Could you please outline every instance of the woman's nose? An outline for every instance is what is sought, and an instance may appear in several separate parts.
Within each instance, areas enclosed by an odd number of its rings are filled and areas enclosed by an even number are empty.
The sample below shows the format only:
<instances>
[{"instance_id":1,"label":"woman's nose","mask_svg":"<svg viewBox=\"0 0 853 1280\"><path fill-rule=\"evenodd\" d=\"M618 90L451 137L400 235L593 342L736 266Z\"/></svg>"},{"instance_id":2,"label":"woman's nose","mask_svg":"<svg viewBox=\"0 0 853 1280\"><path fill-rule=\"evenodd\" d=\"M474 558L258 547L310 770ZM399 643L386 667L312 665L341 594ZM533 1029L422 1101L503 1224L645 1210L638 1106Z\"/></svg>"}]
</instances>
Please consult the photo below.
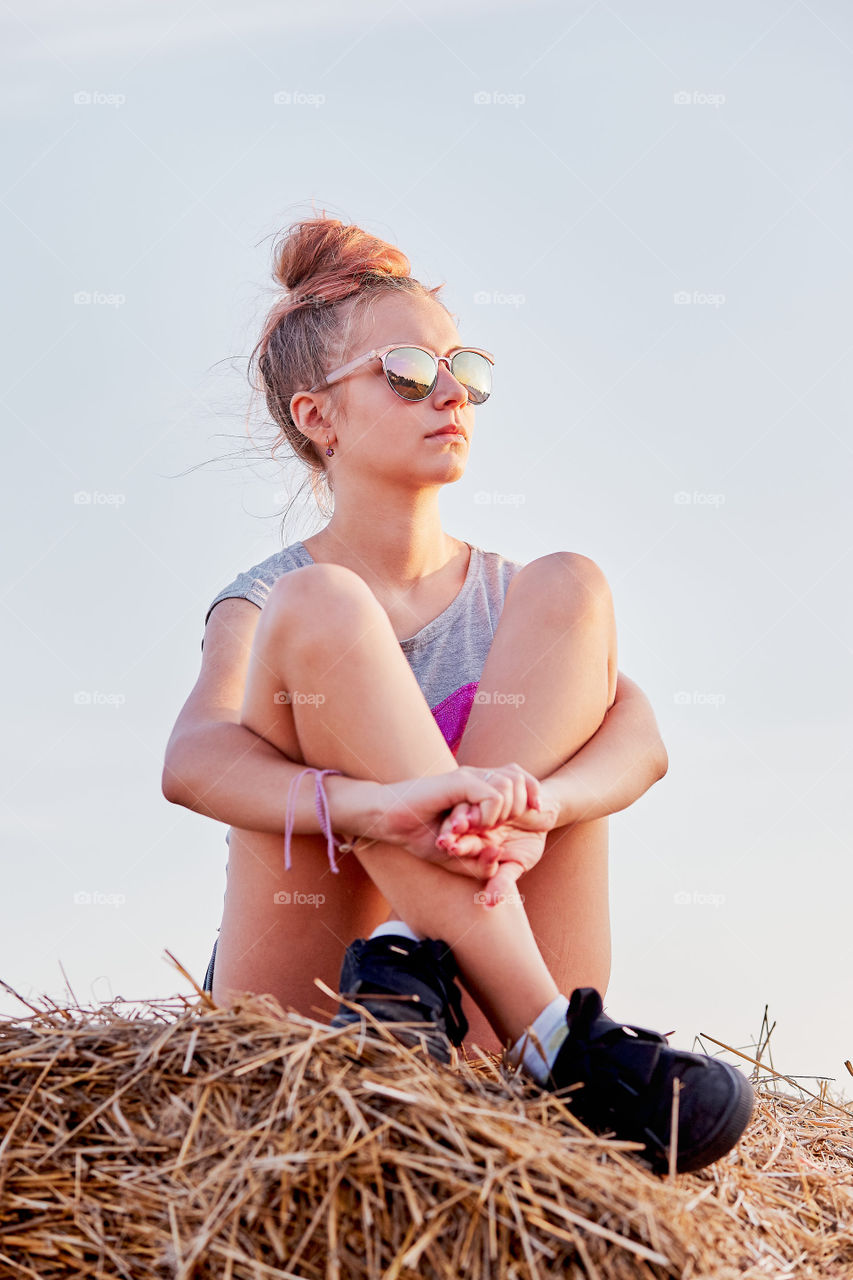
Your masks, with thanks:
<instances>
[{"instance_id":1,"label":"woman's nose","mask_svg":"<svg viewBox=\"0 0 853 1280\"><path fill-rule=\"evenodd\" d=\"M439 357L438 374L436 386L434 393L444 398L451 396L464 404L468 397L466 388L456 379L451 370L449 357Z\"/></svg>"}]
</instances>

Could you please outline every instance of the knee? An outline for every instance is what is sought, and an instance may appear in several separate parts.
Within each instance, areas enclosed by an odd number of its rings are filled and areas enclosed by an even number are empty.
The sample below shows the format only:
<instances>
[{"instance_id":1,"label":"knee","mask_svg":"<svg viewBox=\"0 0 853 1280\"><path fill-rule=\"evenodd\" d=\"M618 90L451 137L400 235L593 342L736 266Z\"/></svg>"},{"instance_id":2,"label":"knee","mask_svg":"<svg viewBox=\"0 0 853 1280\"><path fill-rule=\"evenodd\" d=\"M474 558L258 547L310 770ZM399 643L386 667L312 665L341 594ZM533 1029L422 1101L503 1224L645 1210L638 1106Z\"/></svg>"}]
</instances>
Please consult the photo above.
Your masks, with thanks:
<instances>
[{"instance_id":1,"label":"knee","mask_svg":"<svg viewBox=\"0 0 853 1280\"><path fill-rule=\"evenodd\" d=\"M592 620L610 619L613 608L612 596L606 577L596 562L580 553L557 551L538 558L525 565L511 580L507 595L507 606L512 598L515 607L535 608L539 618L553 613L557 618L587 616Z\"/></svg>"},{"instance_id":2,"label":"knee","mask_svg":"<svg viewBox=\"0 0 853 1280\"><path fill-rule=\"evenodd\" d=\"M339 629L364 621L367 614L382 609L373 593L361 577L347 567L336 564L312 564L286 573L275 582L264 606L264 615L269 611L269 623L278 630L283 630L292 637L296 629L301 634L306 632L341 633Z\"/></svg>"}]
</instances>

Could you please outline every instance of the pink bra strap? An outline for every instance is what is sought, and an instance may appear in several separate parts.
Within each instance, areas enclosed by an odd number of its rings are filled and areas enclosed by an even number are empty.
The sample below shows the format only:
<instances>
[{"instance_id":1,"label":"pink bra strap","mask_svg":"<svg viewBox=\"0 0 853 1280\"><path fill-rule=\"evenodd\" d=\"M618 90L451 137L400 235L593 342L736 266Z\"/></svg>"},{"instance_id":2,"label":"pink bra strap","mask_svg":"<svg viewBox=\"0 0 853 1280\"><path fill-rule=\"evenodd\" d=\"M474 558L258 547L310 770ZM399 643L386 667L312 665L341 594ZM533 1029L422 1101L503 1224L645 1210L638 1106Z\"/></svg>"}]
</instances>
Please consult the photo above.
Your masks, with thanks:
<instances>
[{"instance_id":1,"label":"pink bra strap","mask_svg":"<svg viewBox=\"0 0 853 1280\"><path fill-rule=\"evenodd\" d=\"M295 815L295 811L291 801L295 788L305 772L315 773L315 807L321 826L321 830L327 837L329 863L332 872L338 875L339 869L334 862L334 844L341 844L336 839L331 829L331 821L328 800L322 782L323 776L327 774L339 774L343 771L332 769L319 769L308 767L294 777L290 785L288 796L285 835L285 870L291 870L290 844Z\"/></svg>"}]
</instances>

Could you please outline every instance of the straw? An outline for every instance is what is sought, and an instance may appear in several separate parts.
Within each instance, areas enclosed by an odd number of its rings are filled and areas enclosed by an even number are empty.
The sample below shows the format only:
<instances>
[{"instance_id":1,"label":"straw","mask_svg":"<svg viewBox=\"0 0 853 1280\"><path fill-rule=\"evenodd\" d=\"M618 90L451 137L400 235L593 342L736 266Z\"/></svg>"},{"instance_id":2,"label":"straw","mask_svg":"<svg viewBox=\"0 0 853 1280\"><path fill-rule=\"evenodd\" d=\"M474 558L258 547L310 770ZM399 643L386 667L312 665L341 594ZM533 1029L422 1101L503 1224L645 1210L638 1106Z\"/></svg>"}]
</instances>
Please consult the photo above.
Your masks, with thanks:
<instances>
[{"instance_id":1,"label":"straw","mask_svg":"<svg viewBox=\"0 0 853 1280\"><path fill-rule=\"evenodd\" d=\"M822 1088L809 1094L760 1060L770 1041L760 1036L754 1059L727 1045L725 1051L751 1060L758 1099L751 1126L733 1151L698 1173L677 1175L673 1150L667 1175L653 1175L637 1155L641 1145L594 1135L571 1114L570 1100L543 1091L492 1054L459 1055L447 1066L404 1044L372 1017L344 1029L281 1007L271 996L248 996L230 1008L219 1008L172 957L197 994L152 1001L114 1001L92 1007L27 1004L28 1016L0 1018L0 1275L28 1277L169 1277L175 1280L263 1280L298 1276L334 1280L407 1280L418 1277L524 1280L558 1275L599 1280L753 1280L789 1276L802 1280L849 1280L853 1272L853 1110Z\"/></svg>"}]
</instances>

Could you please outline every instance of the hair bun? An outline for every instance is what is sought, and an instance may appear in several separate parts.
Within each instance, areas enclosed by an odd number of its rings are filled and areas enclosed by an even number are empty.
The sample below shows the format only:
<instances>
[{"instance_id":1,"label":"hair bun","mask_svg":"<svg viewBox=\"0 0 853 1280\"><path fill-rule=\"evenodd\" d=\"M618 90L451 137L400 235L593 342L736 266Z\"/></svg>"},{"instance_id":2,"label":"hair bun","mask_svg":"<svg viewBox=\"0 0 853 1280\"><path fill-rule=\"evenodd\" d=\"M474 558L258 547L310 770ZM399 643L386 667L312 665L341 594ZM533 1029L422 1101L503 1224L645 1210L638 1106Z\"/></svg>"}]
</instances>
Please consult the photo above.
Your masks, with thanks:
<instances>
[{"instance_id":1,"label":"hair bun","mask_svg":"<svg viewBox=\"0 0 853 1280\"><path fill-rule=\"evenodd\" d=\"M290 305L299 305L300 301L318 303L334 303L357 291L364 276L411 277L410 261L400 249L369 234L355 224L345 224L337 219L318 217L294 223L274 248L273 273L278 283L290 293Z\"/></svg>"}]
</instances>

